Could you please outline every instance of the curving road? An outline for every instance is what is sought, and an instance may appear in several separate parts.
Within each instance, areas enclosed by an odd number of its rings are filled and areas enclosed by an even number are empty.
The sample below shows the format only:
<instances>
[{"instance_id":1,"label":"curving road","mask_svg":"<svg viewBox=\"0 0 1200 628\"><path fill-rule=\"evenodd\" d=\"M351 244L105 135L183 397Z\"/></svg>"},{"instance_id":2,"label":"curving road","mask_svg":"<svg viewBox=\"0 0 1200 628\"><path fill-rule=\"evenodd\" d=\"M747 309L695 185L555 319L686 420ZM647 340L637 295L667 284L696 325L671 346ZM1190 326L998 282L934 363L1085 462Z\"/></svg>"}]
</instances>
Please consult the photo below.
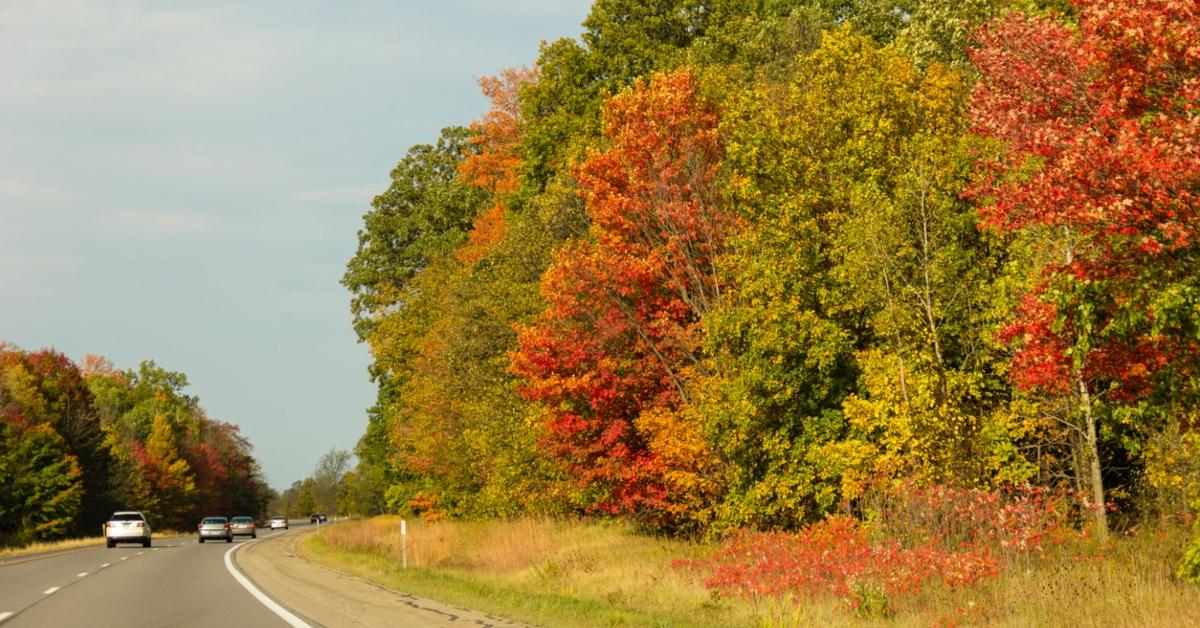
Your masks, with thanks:
<instances>
[{"instance_id":1,"label":"curving road","mask_svg":"<svg viewBox=\"0 0 1200 628\"><path fill-rule=\"evenodd\" d=\"M119 626L123 628L171 626L286 626L290 625L239 584L227 567L226 554L251 539L239 536L233 543L215 542L197 543L196 537L155 538L151 549L125 544L109 550L103 546L27 558L14 558L0 565L0 625L4 628L58 626ZM284 532L260 531L259 538Z\"/></svg>"}]
</instances>

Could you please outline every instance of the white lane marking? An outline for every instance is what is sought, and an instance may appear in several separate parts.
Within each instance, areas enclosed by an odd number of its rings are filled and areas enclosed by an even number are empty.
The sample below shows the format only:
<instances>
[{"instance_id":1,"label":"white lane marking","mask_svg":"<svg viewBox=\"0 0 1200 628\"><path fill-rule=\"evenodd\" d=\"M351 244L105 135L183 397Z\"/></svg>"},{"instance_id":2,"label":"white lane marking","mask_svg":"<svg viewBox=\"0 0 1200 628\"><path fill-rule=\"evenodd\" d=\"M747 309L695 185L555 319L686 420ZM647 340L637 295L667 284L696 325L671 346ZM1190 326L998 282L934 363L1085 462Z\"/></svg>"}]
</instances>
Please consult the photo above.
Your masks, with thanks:
<instances>
[{"instance_id":1,"label":"white lane marking","mask_svg":"<svg viewBox=\"0 0 1200 628\"><path fill-rule=\"evenodd\" d=\"M59 590L60 590L60 587L55 586L50 588L43 592L44 595L49 595L54 593Z\"/></svg>"},{"instance_id":2,"label":"white lane marking","mask_svg":"<svg viewBox=\"0 0 1200 628\"><path fill-rule=\"evenodd\" d=\"M145 552L138 552L137 555L139 556L144 555Z\"/></svg>"},{"instance_id":3,"label":"white lane marking","mask_svg":"<svg viewBox=\"0 0 1200 628\"><path fill-rule=\"evenodd\" d=\"M238 544L226 552L224 558L226 568L236 581L261 603L294 628L312 628L308 624L293 614L257 589L253 584L234 567L231 554L252 543Z\"/></svg>"},{"instance_id":4,"label":"white lane marking","mask_svg":"<svg viewBox=\"0 0 1200 628\"><path fill-rule=\"evenodd\" d=\"M90 574L87 572L83 572L78 574L77 573L77 578L82 578L87 576Z\"/></svg>"},{"instance_id":5,"label":"white lane marking","mask_svg":"<svg viewBox=\"0 0 1200 628\"><path fill-rule=\"evenodd\" d=\"M110 563L105 563L100 566L101 569L109 567L112 564Z\"/></svg>"},{"instance_id":6,"label":"white lane marking","mask_svg":"<svg viewBox=\"0 0 1200 628\"><path fill-rule=\"evenodd\" d=\"M0 612L0 623L2 623L7 619L12 616L13 616L14 613L10 612Z\"/></svg>"},{"instance_id":7,"label":"white lane marking","mask_svg":"<svg viewBox=\"0 0 1200 628\"><path fill-rule=\"evenodd\" d=\"M121 561L124 561L128 559L129 557L127 556L125 556L121 558Z\"/></svg>"}]
</instances>

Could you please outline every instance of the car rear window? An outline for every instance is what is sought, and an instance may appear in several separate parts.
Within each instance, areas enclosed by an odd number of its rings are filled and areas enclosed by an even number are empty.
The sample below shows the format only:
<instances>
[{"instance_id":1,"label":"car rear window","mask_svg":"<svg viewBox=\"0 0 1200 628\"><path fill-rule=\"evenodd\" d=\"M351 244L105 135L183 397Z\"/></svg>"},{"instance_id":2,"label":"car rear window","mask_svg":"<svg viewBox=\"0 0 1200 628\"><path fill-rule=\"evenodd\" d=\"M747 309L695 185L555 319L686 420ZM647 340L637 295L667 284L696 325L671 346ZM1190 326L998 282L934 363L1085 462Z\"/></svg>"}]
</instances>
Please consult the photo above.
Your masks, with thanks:
<instances>
[{"instance_id":1,"label":"car rear window","mask_svg":"<svg viewBox=\"0 0 1200 628\"><path fill-rule=\"evenodd\" d=\"M209 517L204 519L202 523L209 524L222 524L226 523L226 519L223 517Z\"/></svg>"},{"instance_id":2,"label":"car rear window","mask_svg":"<svg viewBox=\"0 0 1200 628\"><path fill-rule=\"evenodd\" d=\"M242 523L251 522L253 518L247 517L233 517L232 522L238 523Z\"/></svg>"},{"instance_id":3,"label":"car rear window","mask_svg":"<svg viewBox=\"0 0 1200 628\"><path fill-rule=\"evenodd\" d=\"M112 521L144 521L144 517L142 515L135 513L117 513L112 516Z\"/></svg>"}]
</instances>

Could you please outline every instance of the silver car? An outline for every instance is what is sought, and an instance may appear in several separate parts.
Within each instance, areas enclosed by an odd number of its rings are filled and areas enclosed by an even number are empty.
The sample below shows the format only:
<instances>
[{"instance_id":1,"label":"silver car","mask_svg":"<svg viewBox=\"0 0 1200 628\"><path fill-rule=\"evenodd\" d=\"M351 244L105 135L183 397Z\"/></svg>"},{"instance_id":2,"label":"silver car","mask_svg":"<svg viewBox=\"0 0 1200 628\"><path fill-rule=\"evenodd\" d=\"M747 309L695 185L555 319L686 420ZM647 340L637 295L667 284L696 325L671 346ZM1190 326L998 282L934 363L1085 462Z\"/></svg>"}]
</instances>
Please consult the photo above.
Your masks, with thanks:
<instances>
[{"instance_id":1,"label":"silver car","mask_svg":"<svg viewBox=\"0 0 1200 628\"><path fill-rule=\"evenodd\" d=\"M273 516L270 521L270 527L272 530L280 528L287 530L289 529L289 520L284 516Z\"/></svg>"},{"instance_id":2,"label":"silver car","mask_svg":"<svg viewBox=\"0 0 1200 628\"><path fill-rule=\"evenodd\" d=\"M199 542L203 543L208 539L222 539L229 543L233 541L233 536L229 521L226 517L221 516L217 517L205 517L198 526Z\"/></svg>"},{"instance_id":3,"label":"silver car","mask_svg":"<svg viewBox=\"0 0 1200 628\"><path fill-rule=\"evenodd\" d=\"M151 528L143 513L136 511L120 511L114 513L105 526L106 543L108 548L112 548L118 543L141 543L143 547L151 547Z\"/></svg>"},{"instance_id":4,"label":"silver car","mask_svg":"<svg viewBox=\"0 0 1200 628\"><path fill-rule=\"evenodd\" d=\"M232 518L230 522L231 534L235 536L242 535L248 535L256 539L256 525L252 517L246 516L238 516Z\"/></svg>"}]
</instances>

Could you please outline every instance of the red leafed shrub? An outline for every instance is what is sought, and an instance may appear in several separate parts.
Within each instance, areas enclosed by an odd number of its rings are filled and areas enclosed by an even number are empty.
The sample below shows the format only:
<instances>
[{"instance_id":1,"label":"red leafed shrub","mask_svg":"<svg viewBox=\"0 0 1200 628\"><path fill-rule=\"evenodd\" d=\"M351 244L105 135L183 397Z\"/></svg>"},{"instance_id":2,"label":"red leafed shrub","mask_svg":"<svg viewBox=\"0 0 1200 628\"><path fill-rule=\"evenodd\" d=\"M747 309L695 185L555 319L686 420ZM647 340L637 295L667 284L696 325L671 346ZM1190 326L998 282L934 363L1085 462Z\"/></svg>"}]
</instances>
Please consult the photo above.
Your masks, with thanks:
<instances>
[{"instance_id":1,"label":"red leafed shrub","mask_svg":"<svg viewBox=\"0 0 1200 628\"><path fill-rule=\"evenodd\" d=\"M1078 536L1077 521L1086 499L1067 491L1030 486L1010 486L988 491L976 489L958 489L946 486L923 487L903 485L873 493L868 500L868 508L877 514L883 534L909 545L931 542L947 550L967 546L985 546L1004 559L1029 554L1040 554L1049 546Z\"/></svg>"},{"instance_id":2,"label":"red leafed shrub","mask_svg":"<svg viewBox=\"0 0 1200 628\"><path fill-rule=\"evenodd\" d=\"M843 598L849 597L854 583L871 582L881 587L891 596L918 592L927 584L936 580L952 588L967 585L998 573L997 560L987 548L979 547L948 551L931 542L912 548L903 547L898 539L871 539L857 519L843 515L835 515L795 533L773 533L744 532L732 538L710 560L684 565L710 572L705 581L707 587L745 594L778 596L791 592L813 595L828 594Z\"/></svg>"},{"instance_id":3,"label":"red leafed shrub","mask_svg":"<svg viewBox=\"0 0 1200 628\"><path fill-rule=\"evenodd\" d=\"M1077 534L1070 524L1078 514L1067 494L1029 487L992 491L904 487L877 493L871 500L873 523L869 525L847 515L834 515L794 533L744 531L729 539L714 555L705 560L677 562L675 566L702 573L706 587L751 596L782 596L793 592L808 596L830 595L847 601L853 607L862 601L860 593L863 586L880 590L891 600L920 592L934 582L951 589L970 586L985 578L997 576L1018 555L1041 552L1047 544L1061 542Z\"/></svg>"}]
</instances>

